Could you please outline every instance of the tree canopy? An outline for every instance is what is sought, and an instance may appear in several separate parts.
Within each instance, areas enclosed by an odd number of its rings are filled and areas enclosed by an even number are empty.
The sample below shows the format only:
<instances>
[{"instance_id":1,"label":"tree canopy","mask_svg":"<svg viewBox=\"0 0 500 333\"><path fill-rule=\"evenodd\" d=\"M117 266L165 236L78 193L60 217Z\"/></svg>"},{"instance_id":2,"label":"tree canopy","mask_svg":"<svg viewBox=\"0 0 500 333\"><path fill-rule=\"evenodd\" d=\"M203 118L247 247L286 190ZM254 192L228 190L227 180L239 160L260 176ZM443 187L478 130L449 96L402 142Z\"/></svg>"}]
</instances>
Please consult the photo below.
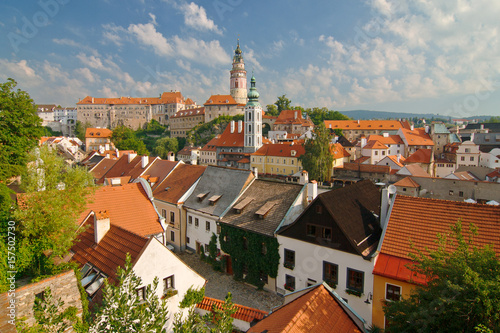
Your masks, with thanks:
<instances>
[{"instance_id":1,"label":"tree canopy","mask_svg":"<svg viewBox=\"0 0 500 333\"><path fill-rule=\"evenodd\" d=\"M6 83L0 83L0 180L16 175L19 175L21 170L26 164L28 152L37 145L38 141L45 131L41 125L42 121L37 114L36 108L28 93L19 89L16 92L14 89L17 84L14 80L9 78Z\"/></svg>"},{"instance_id":2,"label":"tree canopy","mask_svg":"<svg viewBox=\"0 0 500 333\"><path fill-rule=\"evenodd\" d=\"M309 178L322 182L330 180L329 174L333 161L333 157L330 150L330 138L329 133L324 124L325 123L321 123L315 127L313 138L306 140L303 145L305 149L305 153L298 158L302 164L303 169L309 173Z\"/></svg>"},{"instance_id":3,"label":"tree canopy","mask_svg":"<svg viewBox=\"0 0 500 333\"><path fill-rule=\"evenodd\" d=\"M213 120L207 123L201 123L192 128L187 134L187 140L191 145L196 146L203 146L207 143L217 135L223 133L226 127L230 122L232 120L236 121L245 119L243 115L237 115L233 117L229 116L220 116Z\"/></svg>"},{"instance_id":4,"label":"tree canopy","mask_svg":"<svg viewBox=\"0 0 500 333\"><path fill-rule=\"evenodd\" d=\"M175 155L179 149L179 144L177 139L175 138L165 137L158 139L155 143L155 147L154 145L153 153L163 159L167 159L168 155L169 152L173 152Z\"/></svg>"},{"instance_id":5,"label":"tree canopy","mask_svg":"<svg viewBox=\"0 0 500 333\"><path fill-rule=\"evenodd\" d=\"M384 310L389 322L390 332L472 332L476 331L487 332L500 332L500 263L491 245L480 248L474 245L474 237L478 233L473 225L469 226L468 238L463 235L461 222L459 220L451 229L451 234L437 236L438 249L433 251L417 251L417 254L409 254L417 264L409 268L414 272L425 275L429 282L425 285L417 286L408 297L399 301L387 302Z\"/></svg>"},{"instance_id":6,"label":"tree canopy","mask_svg":"<svg viewBox=\"0 0 500 333\"><path fill-rule=\"evenodd\" d=\"M65 255L72 245L78 231L77 219L84 209L90 196L94 189L92 175L83 167L67 165L63 159L47 147L42 147L34 150L29 156L29 164L22 176L21 187L26 193L21 196L19 205L13 213L13 217L17 222L17 268L20 273L36 276L50 273L52 267L51 261L46 254L57 256Z\"/></svg>"},{"instance_id":7,"label":"tree canopy","mask_svg":"<svg viewBox=\"0 0 500 333\"><path fill-rule=\"evenodd\" d=\"M321 108L315 107L311 109L309 108L305 110L311 120L316 126L325 121L323 120L349 120L350 118L337 111L329 110L325 107Z\"/></svg>"},{"instance_id":8,"label":"tree canopy","mask_svg":"<svg viewBox=\"0 0 500 333\"><path fill-rule=\"evenodd\" d=\"M289 110L291 107L291 100L286 97L286 94L283 95L278 97L277 101L274 103L276 106L278 115L284 110Z\"/></svg>"},{"instance_id":9,"label":"tree canopy","mask_svg":"<svg viewBox=\"0 0 500 333\"><path fill-rule=\"evenodd\" d=\"M115 128L112 135L112 140L116 148L120 150L132 150L136 151L138 155L148 155L149 153L143 141L137 138L135 132L131 129L122 125Z\"/></svg>"}]
</instances>

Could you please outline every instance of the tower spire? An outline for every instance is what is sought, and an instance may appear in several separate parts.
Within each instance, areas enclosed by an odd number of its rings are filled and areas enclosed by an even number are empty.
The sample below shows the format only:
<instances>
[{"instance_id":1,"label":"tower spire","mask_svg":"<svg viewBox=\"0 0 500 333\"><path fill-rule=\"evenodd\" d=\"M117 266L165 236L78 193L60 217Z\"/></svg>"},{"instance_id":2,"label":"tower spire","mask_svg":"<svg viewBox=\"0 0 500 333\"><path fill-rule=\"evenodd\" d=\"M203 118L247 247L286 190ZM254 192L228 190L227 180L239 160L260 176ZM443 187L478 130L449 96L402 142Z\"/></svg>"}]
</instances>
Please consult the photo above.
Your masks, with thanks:
<instances>
[{"instance_id":1,"label":"tower spire","mask_svg":"<svg viewBox=\"0 0 500 333\"><path fill-rule=\"evenodd\" d=\"M237 40L237 46L234 52L232 67L230 74L230 94L235 100L239 104L246 104L247 90L247 83L246 72L243 59L242 52L239 42L239 37Z\"/></svg>"}]
</instances>

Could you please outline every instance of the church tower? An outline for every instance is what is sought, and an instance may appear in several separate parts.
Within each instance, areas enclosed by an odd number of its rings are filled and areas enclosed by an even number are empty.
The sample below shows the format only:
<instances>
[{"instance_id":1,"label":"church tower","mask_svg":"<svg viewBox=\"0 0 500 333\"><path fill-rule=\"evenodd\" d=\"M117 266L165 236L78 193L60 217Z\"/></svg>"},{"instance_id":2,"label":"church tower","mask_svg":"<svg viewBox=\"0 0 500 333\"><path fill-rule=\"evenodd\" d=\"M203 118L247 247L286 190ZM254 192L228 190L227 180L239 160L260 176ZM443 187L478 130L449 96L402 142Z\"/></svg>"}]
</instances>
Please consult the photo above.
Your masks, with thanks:
<instances>
[{"instance_id":1,"label":"church tower","mask_svg":"<svg viewBox=\"0 0 500 333\"><path fill-rule=\"evenodd\" d=\"M239 104L246 104L247 90L247 85L246 72L242 55L242 52L239 45L239 41L238 39L237 47L234 53L232 68L230 72L230 94L235 100Z\"/></svg>"},{"instance_id":2,"label":"church tower","mask_svg":"<svg viewBox=\"0 0 500 333\"><path fill-rule=\"evenodd\" d=\"M258 150L262 145L262 108L258 100L259 94L256 89L255 85L256 81L254 76L252 76L251 81L251 85L250 89L248 93L248 101L245 107L244 124L245 124L244 131L244 151L247 153L252 153Z\"/></svg>"}]
</instances>

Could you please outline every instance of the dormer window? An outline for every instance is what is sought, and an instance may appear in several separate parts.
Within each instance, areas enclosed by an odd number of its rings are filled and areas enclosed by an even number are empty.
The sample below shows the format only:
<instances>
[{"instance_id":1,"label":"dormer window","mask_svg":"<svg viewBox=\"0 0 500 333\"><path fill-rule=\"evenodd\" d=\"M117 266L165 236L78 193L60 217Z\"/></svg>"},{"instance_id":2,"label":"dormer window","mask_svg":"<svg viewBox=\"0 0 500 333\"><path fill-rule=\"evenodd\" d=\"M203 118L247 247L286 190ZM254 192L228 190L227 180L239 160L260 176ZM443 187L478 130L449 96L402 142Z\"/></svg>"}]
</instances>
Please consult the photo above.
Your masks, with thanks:
<instances>
[{"instance_id":1,"label":"dormer window","mask_svg":"<svg viewBox=\"0 0 500 333\"><path fill-rule=\"evenodd\" d=\"M275 203L276 202L266 202L255 214L260 218L262 219L265 218L272 208L274 207Z\"/></svg>"},{"instance_id":2,"label":"dormer window","mask_svg":"<svg viewBox=\"0 0 500 333\"><path fill-rule=\"evenodd\" d=\"M249 198L247 197L234 206L233 208L237 214L239 214L247 207L249 203L253 201L253 198Z\"/></svg>"},{"instance_id":3,"label":"dormer window","mask_svg":"<svg viewBox=\"0 0 500 333\"><path fill-rule=\"evenodd\" d=\"M211 206L215 205L216 202L220 199L222 195L213 195L213 196L209 198L209 201L210 205L213 205Z\"/></svg>"},{"instance_id":4,"label":"dormer window","mask_svg":"<svg viewBox=\"0 0 500 333\"><path fill-rule=\"evenodd\" d=\"M203 201L203 199L210 193L208 192L204 193L201 193L197 195L198 201L201 201L199 202Z\"/></svg>"}]
</instances>

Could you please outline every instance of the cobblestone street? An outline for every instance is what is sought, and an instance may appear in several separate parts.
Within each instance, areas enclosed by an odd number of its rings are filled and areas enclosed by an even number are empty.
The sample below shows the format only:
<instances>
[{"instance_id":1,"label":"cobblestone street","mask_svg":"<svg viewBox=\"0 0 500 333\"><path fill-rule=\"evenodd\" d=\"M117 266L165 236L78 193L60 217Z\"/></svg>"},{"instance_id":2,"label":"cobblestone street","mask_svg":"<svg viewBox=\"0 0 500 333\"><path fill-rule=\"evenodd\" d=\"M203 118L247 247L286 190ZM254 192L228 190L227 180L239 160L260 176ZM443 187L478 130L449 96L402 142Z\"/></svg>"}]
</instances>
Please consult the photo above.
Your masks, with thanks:
<instances>
[{"instance_id":1,"label":"cobblestone street","mask_svg":"<svg viewBox=\"0 0 500 333\"><path fill-rule=\"evenodd\" d=\"M274 307L282 305L283 301L283 297L271 292L260 290L253 286L234 280L232 276L220 272L214 271L211 265L201 261L199 257L195 254L182 253L177 256L207 280L205 291L206 296L222 300L224 299L228 292L232 293L234 303L262 310L269 312Z\"/></svg>"}]
</instances>

